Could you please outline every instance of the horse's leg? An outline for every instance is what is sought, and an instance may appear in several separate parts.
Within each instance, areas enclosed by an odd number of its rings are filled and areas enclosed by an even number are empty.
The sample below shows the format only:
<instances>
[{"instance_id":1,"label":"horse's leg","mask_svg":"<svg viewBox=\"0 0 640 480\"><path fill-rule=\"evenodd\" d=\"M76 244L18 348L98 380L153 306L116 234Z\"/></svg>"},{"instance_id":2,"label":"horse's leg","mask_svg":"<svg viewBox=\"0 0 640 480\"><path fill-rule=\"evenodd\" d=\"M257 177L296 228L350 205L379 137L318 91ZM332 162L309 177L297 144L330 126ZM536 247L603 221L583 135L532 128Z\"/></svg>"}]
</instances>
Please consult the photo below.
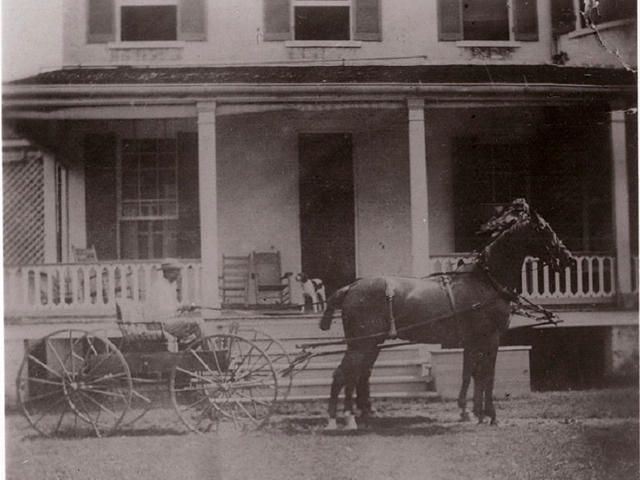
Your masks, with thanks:
<instances>
[{"instance_id":1,"label":"horse's leg","mask_svg":"<svg viewBox=\"0 0 640 480\"><path fill-rule=\"evenodd\" d=\"M483 399L484 385L484 377L482 374L483 352L475 348L469 351L469 363L470 371L469 373L474 382L473 403L473 413L478 419L478 423L483 423L484 419Z\"/></svg>"},{"instance_id":2,"label":"horse's leg","mask_svg":"<svg viewBox=\"0 0 640 480\"><path fill-rule=\"evenodd\" d=\"M361 416L366 419L368 417L372 414L372 407L370 397L370 379L373 367L379 355L379 348L375 347L375 348L365 353L362 368L362 375L359 379L356 390L357 395L356 402L358 408L361 412Z\"/></svg>"},{"instance_id":3,"label":"horse's leg","mask_svg":"<svg viewBox=\"0 0 640 480\"><path fill-rule=\"evenodd\" d=\"M471 379L471 369L472 371L470 348L465 347L463 351L463 359L462 384L457 401L458 405L461 410L460 417L461 421L469 421L469 415L466 410L466 399Z\"/></svg>"},{"instance_id":4,"label":"horse's leg","mask_svg":"<svg viewBox=\"0 0 640 480\"><path fill-rule=\"evenodd\" d=\"M345 384L345 377L342 363L334 370L328 405L328 413L329 419L325 430L336 430L337 428L336 418L338 399L339 394Z\"/></svg>"},{"instance_id":5,"label":"horse's leg","mask_svg":"<svg viewBox=\"0 0 640 480\"><path fill-rule=\"evenodd\" d=\"M354 415L353 402L353 394L356 389L358 383L363 374L363 360L366 352L356 351L348 351L343 361L345 376L345 391L344 404L345 426L345 430L356 430L357 426Z\"/></svg>"},{"instance_id":6,"label":"horse's leg","mask_svg":"<svg viewBox=\"0 0 640 480\"><path fill-rule=\"evenodd\" d=\"M499 342L497 334L494 343L483 358L484 364L483 372L484 380L483 395L484 393L484 412L490 419L490 425L497 425L496 413L493 401L493 394L495 375L495 368L498 350Z\"/></svg>"}]
</instances>

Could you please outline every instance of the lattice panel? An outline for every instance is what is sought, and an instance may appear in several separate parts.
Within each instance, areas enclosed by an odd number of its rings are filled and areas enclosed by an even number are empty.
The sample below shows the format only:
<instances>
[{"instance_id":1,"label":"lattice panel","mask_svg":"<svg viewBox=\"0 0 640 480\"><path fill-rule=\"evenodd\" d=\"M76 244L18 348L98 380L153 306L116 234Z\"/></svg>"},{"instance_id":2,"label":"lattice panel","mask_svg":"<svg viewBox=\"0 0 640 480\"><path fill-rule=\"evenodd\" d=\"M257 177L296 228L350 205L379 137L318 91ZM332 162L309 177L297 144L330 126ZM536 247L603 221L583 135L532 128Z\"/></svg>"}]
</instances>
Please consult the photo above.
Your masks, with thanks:
<instances>
[{"instance_id":1,"label":"lattice panel","mask_svg":"<svg viewBox=\"0 0 640 480\"><path fill-rule=\"evenodd\" d=\"M43 161L41 156L34 157L29 155L25 160L7 163L3 163L3 217L4 265L15 265L41 263L44 261L44 194Z\"/></svg>"}]
</instances>

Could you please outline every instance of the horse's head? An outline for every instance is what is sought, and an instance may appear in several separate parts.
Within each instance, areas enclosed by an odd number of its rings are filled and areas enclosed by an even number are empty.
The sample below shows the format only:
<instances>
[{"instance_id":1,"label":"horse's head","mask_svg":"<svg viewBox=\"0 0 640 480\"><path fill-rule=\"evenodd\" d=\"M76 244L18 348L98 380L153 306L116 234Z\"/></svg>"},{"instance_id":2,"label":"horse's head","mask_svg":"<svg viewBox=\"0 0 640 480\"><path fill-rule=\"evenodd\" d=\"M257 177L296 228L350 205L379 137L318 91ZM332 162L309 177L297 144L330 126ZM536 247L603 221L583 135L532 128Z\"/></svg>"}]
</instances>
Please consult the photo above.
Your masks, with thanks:
<instances>
[{"instance_id":1,"label":"horse's head","mask_svg":"<svg viewBox=\"0 0 640 480\"><path fill-rule=\"evenodd\" d=\"M533 210L531 213L531 222L534 232L533 239L538 245L540 251L532 252L532 255L537 257L545 264L549 265L554 272L561 272L567 267L573 266L576 261L569 250L562 242L546 220Z\"/></svg>"},{"instance_id":2,"label":"horse's head","mask_svg":"<svg viewBox=\"0 0 640 480\"><path fill-rule=\"evenodd\" d=\"M506 232L519 232L526 241L528 255L539 258L542 262L548 265L555 271L562 271L565 267L570 266L575 262L570 252L550 226L541 216L530 208L526 201L520 197L504 208L502 212L491 219L482 226L479 233L489 234L494 239Z\"/></svg>"}]
</instances>

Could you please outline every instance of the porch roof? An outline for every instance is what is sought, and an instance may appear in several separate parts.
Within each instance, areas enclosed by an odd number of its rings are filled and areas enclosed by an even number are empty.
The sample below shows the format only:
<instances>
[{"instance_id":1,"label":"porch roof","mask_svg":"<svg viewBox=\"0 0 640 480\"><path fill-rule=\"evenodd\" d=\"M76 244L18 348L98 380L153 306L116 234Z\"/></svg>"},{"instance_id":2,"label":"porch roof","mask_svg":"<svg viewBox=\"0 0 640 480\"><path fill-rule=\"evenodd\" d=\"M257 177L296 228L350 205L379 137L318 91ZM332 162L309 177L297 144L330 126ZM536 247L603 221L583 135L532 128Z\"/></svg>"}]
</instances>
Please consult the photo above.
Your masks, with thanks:
<instances>
[{"instance_id":1,"label":"porch roof","mask_svg":"<svg viewBox=\"0 0 640 480\"><path fill-rule=\"evenodd\" d=\"M452 65L396 66L368 65L364 66L302 66L184 67L98 67L66 68L47 72L10 82L9 85L96 85L153 84L393 84L501 84L528 85L547 84L586 86L635 86L637 82L635 73L622 69L572 67L548 65Z\"/></svg>"}]
</instances>

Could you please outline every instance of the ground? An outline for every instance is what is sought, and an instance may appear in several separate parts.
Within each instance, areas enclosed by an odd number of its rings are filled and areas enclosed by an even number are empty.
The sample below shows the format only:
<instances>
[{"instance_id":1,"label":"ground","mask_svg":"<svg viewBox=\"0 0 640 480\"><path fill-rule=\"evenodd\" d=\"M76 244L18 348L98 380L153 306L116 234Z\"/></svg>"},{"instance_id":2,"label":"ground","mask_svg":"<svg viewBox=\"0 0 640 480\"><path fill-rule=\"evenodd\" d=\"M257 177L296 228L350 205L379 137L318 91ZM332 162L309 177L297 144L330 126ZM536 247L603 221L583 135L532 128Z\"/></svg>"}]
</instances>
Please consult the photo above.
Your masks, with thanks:
<instances>
[{"instance_id":1,"label":"ground","mask_svg":"<svg viewBox=\"0 0 640 480\"><path fill-rule=\"evenodd\" d=\"M304 479L545 479L609 479L622 480L639 478L638 388L621 388L595 391L535 393L527 397L497 402L500 425L496 427L458 422L458 411L454 402L407 400L380 400L376 402L377 415L370 425L355 432L324 433L324 403L285 405L266 429L248 434L184 434L171 411L156 411L119 435L108 438L45 439L34 436L19 415L11 412L6 415L7 479L152 479L273 480Z\"/></svg>"}]
</instances>

